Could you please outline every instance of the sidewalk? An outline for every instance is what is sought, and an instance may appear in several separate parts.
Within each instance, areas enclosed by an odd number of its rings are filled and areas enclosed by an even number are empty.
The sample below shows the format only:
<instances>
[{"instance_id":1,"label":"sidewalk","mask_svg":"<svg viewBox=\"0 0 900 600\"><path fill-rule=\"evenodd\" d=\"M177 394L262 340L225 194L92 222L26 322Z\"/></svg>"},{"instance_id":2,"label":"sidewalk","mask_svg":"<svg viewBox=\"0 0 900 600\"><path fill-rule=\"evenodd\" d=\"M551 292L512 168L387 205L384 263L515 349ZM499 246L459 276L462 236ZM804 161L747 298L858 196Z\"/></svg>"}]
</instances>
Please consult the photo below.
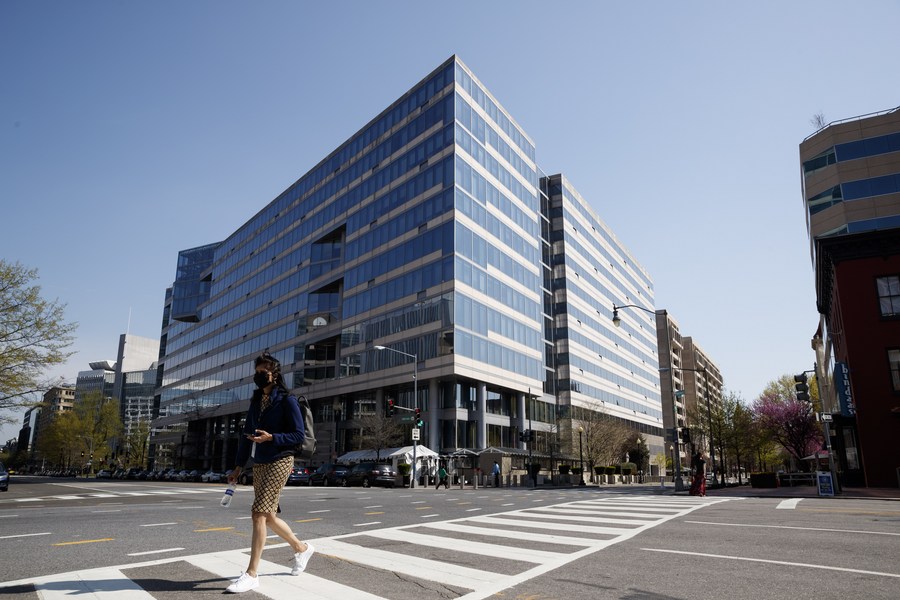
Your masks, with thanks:
<instances>
[{"instance_id":1,"label":"sidewalk","mask_svg":"<svg viewBox=\"0 0 900 600\"><path fill-rule=\"evenodd\" d=\"M793 486L770 488L754 488L746 485L732 487L720 488L707 488L708 497L725 496L788 498L818 498L818 488L814 486ZM833 497L840 499L875 499L900 501L900 488L845 488ZM679 495L687 495L687 491L676 493ZM669 488L672 494L676 494L673 488Z\"/></svg>"}]
</instances>

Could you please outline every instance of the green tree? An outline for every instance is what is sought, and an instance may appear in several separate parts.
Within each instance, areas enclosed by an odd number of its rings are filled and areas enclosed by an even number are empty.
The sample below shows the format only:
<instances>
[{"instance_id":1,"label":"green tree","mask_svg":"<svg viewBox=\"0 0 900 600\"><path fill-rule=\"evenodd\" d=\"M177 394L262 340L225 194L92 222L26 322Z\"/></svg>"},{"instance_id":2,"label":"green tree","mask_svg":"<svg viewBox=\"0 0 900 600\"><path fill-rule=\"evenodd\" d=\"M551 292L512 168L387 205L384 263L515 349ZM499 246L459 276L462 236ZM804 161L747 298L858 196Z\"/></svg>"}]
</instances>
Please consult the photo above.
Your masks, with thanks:
<instances>
[{"instance_id":1,"label":"green tree","mask_svg":"<svg viewBox=\"0 0 900 600\"><path fill-rule=\"evenodd\" d=\"M37 452L47 461L59 467L67 468L76 465L80 468L88 459L86 452L83 461L80 455L84 448L80 420L74 411L68 410L57 414L38 438Z\"/></svg>"},{"instance_id":2,"label":"green tree","mask_svg":"<svg viewBox=\"0 0 900 600\"><path fill-rule=\"evenodd\" d=\"M145 419L137 422L132 428L130 432L125 439L125 450L127 458L127 466L137 466L144 467L146 462L149 440L150 428L150 420Z\"/></svg>"},{"instance_id":3,"label":"green tree","mask_svg":"<svg viewBox=\"0 0 900 600\"><path fill-rule=\"evenodd\" d=\"M111 453L110 443L122 434L123 426L120 417L118 403L111 398L105 397L98 391L93 391L85 394L76 401L72 412L76 420L77 439L81 441L81 450L93 454L93 465L101 464L107 462Z\"/></svg>"},{"instance_id":4,"label":"green tree","mask_svg":"<svg viewBox=\"0 0 900 600\"><path fill-rule=\"evenodd\" d=\"M49 367L63 363L72 353L65 350L72 344L72 334L78 325L64 322L64 305L55 300L50 301L41 297L41 288L33 283L37 278L37 271L0 259L0 411L34 404L36 395L47 390L52 384L43 377ZM0 412L0 422L9 421L10 417L4 417Z\"/></svg>"}]
</instances>

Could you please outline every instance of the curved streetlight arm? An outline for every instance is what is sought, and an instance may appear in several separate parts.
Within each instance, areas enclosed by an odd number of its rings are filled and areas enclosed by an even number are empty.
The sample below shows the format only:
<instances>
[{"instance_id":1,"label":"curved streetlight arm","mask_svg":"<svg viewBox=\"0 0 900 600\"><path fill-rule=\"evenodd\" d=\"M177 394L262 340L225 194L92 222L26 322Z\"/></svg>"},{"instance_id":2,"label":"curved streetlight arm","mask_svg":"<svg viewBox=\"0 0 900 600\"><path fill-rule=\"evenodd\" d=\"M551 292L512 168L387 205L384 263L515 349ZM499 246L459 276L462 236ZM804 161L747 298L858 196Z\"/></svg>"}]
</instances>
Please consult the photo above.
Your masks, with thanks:
<instances>
[{"instance_id":1,"label":"curved streetlight arm","mask_svg":"<svg viewBox=\"0 0 900 600\"><path fill-rule=\"evenodd\" d=\"M644 307L635 304L618 306L613 303L613 313L612 318L613 324L617 327L619 327L621 323L621 320L618 314L619 309L628 308L636 308L655 315L656 311L648 309Z\"/></svg>"}]
</instances>

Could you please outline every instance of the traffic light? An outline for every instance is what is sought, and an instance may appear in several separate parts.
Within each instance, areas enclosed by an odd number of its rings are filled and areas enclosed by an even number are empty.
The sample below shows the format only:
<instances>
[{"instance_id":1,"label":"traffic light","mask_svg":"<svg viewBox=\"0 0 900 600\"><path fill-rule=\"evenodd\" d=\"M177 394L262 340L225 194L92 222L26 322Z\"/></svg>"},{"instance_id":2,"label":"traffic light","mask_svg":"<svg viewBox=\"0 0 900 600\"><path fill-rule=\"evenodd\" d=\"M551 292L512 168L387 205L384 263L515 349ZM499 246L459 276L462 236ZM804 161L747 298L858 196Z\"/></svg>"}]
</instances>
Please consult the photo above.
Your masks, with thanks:
<instances>
[{"instance_id":1,"label":"traffic light","mask_svg":"<svg viewBox=\"0 0 900 600\"><path fill-rule=\"evenodd\" d=\"M85 452L83 451L81 451L81 458L84 458L85 454Z\"/></svg>"},{"instance_id":2,"label":"traffic light","mask_svg":"<svg viewBox=\"0 0 900 600\"><path fill-rule=\"evenodd\" d=\"M520 431L518 434L518 438L519 442L525 442L525 432Z\"/></svg>"},{"instance_id":3,"label":"traffic light","mask_svg":"<svg viewBox=\"0 0 900 600\"><path fill-rule=\"evenodd\" d=\"M794 376L796 394L797 400L810 402L808 379L806 373L802 373Z\"/></svg>"},{"instance_id":4,"label":"traffic light","mask_svg":"<svg viewBox=\"0 0 900 600\"><path fill-rule=\"evenodd\" d=\"M395 407L394 406L394 400L389 398L387 401L387 411L386 411L388 416L393 416Z\"/></svg>"},{"instance_id":5,"label":"traffic light","mask_svg":"<svg viewBox=\"0 0 900 600\"><path fill-rule=\"evenodd\" d=\"M423 422L421 418L421 409L417 407L416 409L415 407L415 423L417 427L421 427L423 426Z\"/></svg>"}]
</instances>

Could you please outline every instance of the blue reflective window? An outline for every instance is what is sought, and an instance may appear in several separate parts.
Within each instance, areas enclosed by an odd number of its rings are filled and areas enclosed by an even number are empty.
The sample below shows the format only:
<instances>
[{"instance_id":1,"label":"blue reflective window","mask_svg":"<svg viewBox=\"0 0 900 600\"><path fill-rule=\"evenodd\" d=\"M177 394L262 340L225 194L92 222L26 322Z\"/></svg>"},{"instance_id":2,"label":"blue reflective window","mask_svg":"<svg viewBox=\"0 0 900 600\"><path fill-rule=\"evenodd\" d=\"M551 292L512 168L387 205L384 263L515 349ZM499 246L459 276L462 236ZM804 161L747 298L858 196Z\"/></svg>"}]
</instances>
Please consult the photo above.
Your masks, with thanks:
<instances>
[{"instance_id":1,"label":"blue reflective window","mask_svg":"<svg viewBox=\"0 0 900 600\"><path fill-rule=\"evenodd\" d=\"M856 141L836 145L834 149L837 156L837 161L839 162L888 153L893 152L900 151L900 133L894 133L886 135L874 137Z\"/></svg>"}]
</instances>

